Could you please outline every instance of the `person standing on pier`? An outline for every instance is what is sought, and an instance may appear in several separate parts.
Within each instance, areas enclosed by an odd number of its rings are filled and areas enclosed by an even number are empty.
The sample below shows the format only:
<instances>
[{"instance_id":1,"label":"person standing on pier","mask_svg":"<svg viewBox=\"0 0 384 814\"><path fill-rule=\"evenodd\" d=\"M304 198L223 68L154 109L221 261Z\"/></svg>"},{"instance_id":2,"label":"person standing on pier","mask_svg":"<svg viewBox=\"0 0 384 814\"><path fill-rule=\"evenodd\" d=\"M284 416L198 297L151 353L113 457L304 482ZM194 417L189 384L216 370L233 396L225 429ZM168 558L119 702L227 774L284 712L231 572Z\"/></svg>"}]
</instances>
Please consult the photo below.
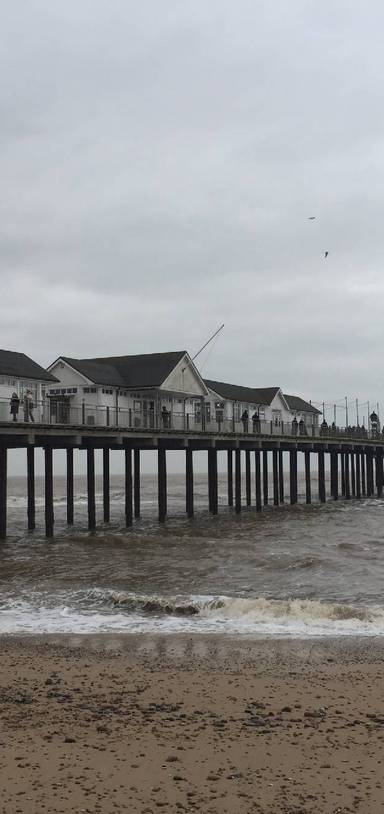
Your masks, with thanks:
<instances>
[{"instance_id":1,"label":"person standing on pier","mask_svg":"<svg viewBox=\"0 0 384 814\"><path fill-rule=\"evenodd\" d=\"M17 419L20 405L20 400L17 393L13 392L10 402L10 412L13 418L14 423Z\"/></svg>"},{"instance_id":2,"label":"person standing on pier","mask_svg":"<svg viewBox=\"0 0 384 814\"><path fill-rule=\"evenodd\" d=\"M253 432L256 433L260 433L260 417L258 411L255 411L255 412L252 417Z\"/></svg>"},{"instance_id":3,"label":"person standing on pier","mask_svg":"<svg viewBox=\"0 0 384 814\"><path fill-rule=\"evenodd\" d=\"M34 423L34 418L33 413L34 405L31 391L27 390L24 397L24 420L27 422L32 421L30 422Z\"/></svg>"}]
</instances>

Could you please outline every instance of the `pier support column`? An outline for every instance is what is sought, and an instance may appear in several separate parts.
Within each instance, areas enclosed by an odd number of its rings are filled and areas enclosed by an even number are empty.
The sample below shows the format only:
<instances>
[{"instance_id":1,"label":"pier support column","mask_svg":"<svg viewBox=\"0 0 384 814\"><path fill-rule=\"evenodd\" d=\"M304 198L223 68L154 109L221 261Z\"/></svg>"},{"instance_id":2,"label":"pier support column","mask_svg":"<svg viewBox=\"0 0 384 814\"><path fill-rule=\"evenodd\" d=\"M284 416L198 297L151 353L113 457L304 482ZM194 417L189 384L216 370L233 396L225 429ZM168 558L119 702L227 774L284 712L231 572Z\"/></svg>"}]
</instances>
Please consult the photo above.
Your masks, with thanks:
<instances>
[{"instance_id":1,"label":"pier support column","mask_svg":"<svg viewBox=\"0 0 384 814\"><path fill-rule=\"evenodd\" d=\"M377 495L380 499L382 497L383 487L383 450L377 450L376 455L376 479Z\"/></svg>"},{"instance_id":2,"label":"pier support column","mask_svg":"<svg viewBox=\"0 0 384 814\"><path fill-rule=\"evenodd\" d=\"M261 481L261 466L260 451L258 448L255 452L255 491L256 505L256 509L259 513L262 509Z\"/></svg>"},{"instance_id":3,"label":"pier support column","mask_svg":"<svg viewBox=\"0 0 384 814\"><path fill-rule=\"evenodd\" d=\"M273 449L272 454L273 476L273 501L275 506L279 506L279 482L278 459L278 451Z\"/></svg>"},{"instance_id":4,"label":"pier support column","mask_svg":"<svg viewBox=\"0 0 384 814\"><path fill-rule=\"evenodd\" d=\"M248 507L251 506L251 472L250 455L250 451L246 449L245 454L245 463L246 485L246 504Z\"/></svg>"},{"instance_id":5,"label":"pier support column","mask_svg":"<svg viewBox=\"0 0 384 814\"><path fill-rule=\"evenodd\" d=\"M235 509L236 513L241 513L241 451L238 447L235 450Z\"/></svg>"},{"instance_id":6,"label":"pier support column","mask_svg":"<svg viewBox=\"0 0 384 814\"><path fill-rule=\"evenodd\" d=\"M263 499L264 505L268 505L269 498L268 493L268 451L263 450Z\"/></svg>"},{"instance_id":7,"label":"pier support column","mask_svg":"<svg viewBox=\"0 0 384 814\"><path fill-rule=\"evenodd\" d=\"M140 518L141 507L140 505L141 501L140 490L140 449L134 449L134 518Z\"/></svg>"},{"instance_id":8,"label":"pier support column","mask_svg":"<svg viewBox=\"0 0 384 814\"><path fill-rule=\"evenodd\" d=\"M283 451L279 449L278 453L278 457L279 479L279 497L280 503L284 503L284 462Z\"/></svg>"},{"instance_id":9,"label":"pier support column","mask_svg":"<svg viewBox=\"0 0 384 814\"><path fill-rule=\"evenodd\" d=\"M373 496L374 492L374 486L373 463L373 458L372 449L368 449L366 455L366 474L367 486L366 490L367 492L367 496L369 497Z\"/></svg>"},{"instance_id":10,"label":"pier support column","mask_svg":"<svg viewBox=\"0 0 384 814\"><path fill-rule=\"evenodd\" d=\"M341 467L341 491L342 497L345 497L346 493L345 472L345 453L341 451L340 455Z\"/></svg>"},{"instance_id":11,"label":"pier support column","mask_svg":"<svg viewBox=\"0 0 384 814\"><path fill-rule=\"evenodd\" d=\"M325 472L325 465L324 452L319 450L318 455L318 490L319 500L322 504L326 502Z\"/></svg>"},{"instance_id":12,"label":"pier support column","mask_svg":"<svg viewBox=\"0 0 384 814\"><path fill-rule=\"evenodd\" d=\"M233 506L233 454L232 450L227 450L227 477L228 499L228 506Z\"/></svg>"},{"instance_id":13,"label":"pier support column","mask_svg":"<svg viewBox=\"0 0 384 814\"><path fill-rule=\"evenodd\" d=\"M66 501L67 525L73 525L74 521L74 476L73 453L73 448L69 447L66 451Z\"/></svg>"},{"instance_id":14,"label":"pier support column","mask_svg":"<svg viewBox=\"0 0 384 814\"><path fill-rule=\"evenodd\" d=\"M45 529L46 537L50 538L53 537L54 521L53 494L53 452L52 447L48 446L44 448L45 462Z\"/></svg>"},{"instance_id":15,"label":"pier support column","mask_svg":"<svg viewBox=\"0 0 384 814\"><path fill-rule=\"evenodd\" d=\"M125 465L125 521L126 527L131 527L133 520L133 510L132 487L132 450L130 447L126 447L124 451L125 459L124 463Z\"/></svg>"},{"instance_id":16,"label":"pier support column","mask_svg":"<svg viewBox=\"0 0 384 814\"><path fill-rule=\"evenodd\" d=\"M7 447L1 445L0 450L0 539L5 539L7 531Z\"/></svg>"},{"instance_id":17,"label":"pier support column","mask_svg":"<svg viewBox=\"0 0 384 814\"><path fill-rule=\"evenodd\" d=\"M94 448L88 446L87 451L87 489L88 511L88 529L93 531L96 527L96 515L95 492L95 453Z\"/></svg>"},{"instance_id":18,"label":"pier support column","mask_svg":"<svg viewBox=\"0 0 384 814\"><path fill-rule=\"evenodd\" d=\"M103 516L104 522L110 522L110 456L108 448L103 448Z\"/></svg>"},{"instance_id":19,"label":"pier support column","mask_svg":"<svg viewBox=\"0 0 384 814\"><path fill-rule=\"evenodd\" d=\"M355 466L355 454L352 450L350 457L351 471L351 491L352 497L356 498L356 487Z\"/></svg>"},{"instance_id":20,"label":"pier support column","mask_svg":"<svg viewBox=\"0 0 384 814\"><path fill-rule=\"evenodd\" d=\"M217 462L217 452L216 448L212 447L208 449L208 480L209 502L209 511L213 514L218 514L218 485Z\"/></svg>"},{"instance_id":21,"label":"pier support column","mask_svg":"<svg viewBox=\"0 0 384 814\"><path fill-rule=\"evenodd\" d=\"M29 445L27 448L27 508L28 530L35 530L35 451L33 446Z\"/></svg>"},{"instance_id":22,"label":"pier support column","mask_svg":"<svg viewBox=\"0 0 384 814\"><path fill-rule=\"evenodd\" d=\"M333 450L330 454L330 466L331 488L331 495L334 500L338 500L338 453Z\"/></svg>"},{"instance_id":23,"label":"pier support column","mask_svg":"<svg viewBox=\"0 0 384 814\"><path fill-rule=\"evenodd\" d=\"M159 447L158 452L158 497L159 519L160 522L164 522L167 514L167 477L166 456L166 452L165 448Z\"/></svg>"},{"instance_id":24,"label":"pier support column","mask_svg":"<svg viewBox=\"0 0 384 814\"><path fill-rule=\"evenodd\" d=\"M361 461L361 457L359 452L357 452L356 455L356 496L359 500L361 497L361 471L360 467Z\"/></svg>"},{"instance_id":25,"label":"pier support column","mask_svg":"<svg viewBox=\"0 0 384 814\"><path fill-rule=\"evenodd\" d=\"M310 451L306 449L304 453L305 473L306 497L306 504L311 504L311 478L310 455Z\"/></svg>"},{"instance_id":26,"label":"pier support column","mask_svg":"<svg viewBox=\"0 0 384 814\"><path fill-rule=\"evenodd\" d=\"M350 499L351 495L350 490L350 475L349 456L349 452L344 453L345 465L345 496L347 500Z\"/></svg>"},{"instance_id":27,"label":"pier support column","mask_svg":"<svg viewBox=\"0 0 384 814\"><path fill-rule=\"evenodd\" d=\"M361 487L362 495L366 497L366 475L365 456L365 452L361 453Z\"/></svg>"},{"instance_id":28,"label":"pier support column","mask_svg":"<svg viewBox=\"0 0 384 814\"><path fill-rule=\"evenodd\" d=\"M297 449L291 450L289 454L290 458L290 504L294 506L297 502Z\"/></svg>"},{"instance_id":29,"label":"pier support column","mask_svg":"<svg viewBox=\"0 0 384 814\"><path fill-rule=\"evenodd\" d=\"M193 450L189 446L186 450L186 513L189 518L193 517L194 511L194 486L193 463Z\"/></svg>"}]
</instances>

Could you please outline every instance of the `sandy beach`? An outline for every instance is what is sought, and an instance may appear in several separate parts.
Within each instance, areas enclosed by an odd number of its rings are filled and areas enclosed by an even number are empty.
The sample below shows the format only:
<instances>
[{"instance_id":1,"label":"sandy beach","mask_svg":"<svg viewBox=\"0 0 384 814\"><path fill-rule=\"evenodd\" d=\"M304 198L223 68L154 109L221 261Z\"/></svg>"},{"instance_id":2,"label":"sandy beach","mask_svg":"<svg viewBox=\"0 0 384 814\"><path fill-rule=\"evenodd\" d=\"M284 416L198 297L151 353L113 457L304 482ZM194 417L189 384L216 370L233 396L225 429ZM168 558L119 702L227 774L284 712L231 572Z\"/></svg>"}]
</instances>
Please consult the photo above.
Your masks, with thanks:
<instances>
[{"instance_id":1,"label":"sandy beach","mask_svg":"<svg viewBox=\"0 0 384 814\"><path fill-rule=\"evenodd\" d=\"M119 637L1 638L0 733L2 791L0 809L3 814L50 812L138 812L142 813L195 811L207 813L280 812L284 814L363 812L367 814L384 811L382 768L384 731L384 647L380 639L257 642L198 637L147 637L123 636Z\"/></svg>"}]
</instances>

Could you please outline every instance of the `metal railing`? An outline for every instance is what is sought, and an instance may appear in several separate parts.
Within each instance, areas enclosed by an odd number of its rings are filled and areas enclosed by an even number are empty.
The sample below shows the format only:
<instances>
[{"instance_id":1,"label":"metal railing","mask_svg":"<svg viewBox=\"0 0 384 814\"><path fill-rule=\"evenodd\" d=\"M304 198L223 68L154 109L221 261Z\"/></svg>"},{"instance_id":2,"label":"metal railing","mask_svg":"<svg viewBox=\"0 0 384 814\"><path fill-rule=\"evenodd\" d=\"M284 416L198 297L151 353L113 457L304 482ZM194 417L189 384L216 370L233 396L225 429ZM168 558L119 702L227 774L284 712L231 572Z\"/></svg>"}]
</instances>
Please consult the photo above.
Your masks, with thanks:
<instances>
[{"instance_id":1,"label":"metal railing","mask_svg":"<svg viewBox=\"0 0 384 814\"><path fill-rule=\"evenodd\" d=\"M309 425L297 420L277 422L263 419L246 421L216 417L210 417L200 412L195 413L145 409L137 410L132 408L100 406L84 402L80 405L74 407L69 403L55 402L49 398L37 403L28 411L22 399L16 416L11 413L10 399L0 399L0 423L30 424L116 428L129 429L136 431L144 430L233 434L306 438L342 439L355 440L384 440L384 433L379 426L373 427L368 430L364 427L341 427L313 424Z\"/></svg>"}]
</instances>

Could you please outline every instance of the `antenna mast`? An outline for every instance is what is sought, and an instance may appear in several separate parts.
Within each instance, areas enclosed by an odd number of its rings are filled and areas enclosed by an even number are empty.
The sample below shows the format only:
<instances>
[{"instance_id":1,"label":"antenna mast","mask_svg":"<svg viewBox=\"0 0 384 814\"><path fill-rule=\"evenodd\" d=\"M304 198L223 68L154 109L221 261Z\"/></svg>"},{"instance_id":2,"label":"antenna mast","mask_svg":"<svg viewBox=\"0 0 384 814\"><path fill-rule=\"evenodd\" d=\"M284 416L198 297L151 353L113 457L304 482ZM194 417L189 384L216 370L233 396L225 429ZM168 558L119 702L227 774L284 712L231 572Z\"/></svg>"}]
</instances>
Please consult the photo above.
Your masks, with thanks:
<instances>
[{"instance_id":1,"label":"antenna mast","mask_svg":"<svg viewBox=\"0 0 384 814\"><path fill-rule=\"evenodd\" d=\"M200 354L221 331L224 327L224 322L212 335L208 340L199 350L192 358L193 362Z\"/></svg>"}]
</instances>

